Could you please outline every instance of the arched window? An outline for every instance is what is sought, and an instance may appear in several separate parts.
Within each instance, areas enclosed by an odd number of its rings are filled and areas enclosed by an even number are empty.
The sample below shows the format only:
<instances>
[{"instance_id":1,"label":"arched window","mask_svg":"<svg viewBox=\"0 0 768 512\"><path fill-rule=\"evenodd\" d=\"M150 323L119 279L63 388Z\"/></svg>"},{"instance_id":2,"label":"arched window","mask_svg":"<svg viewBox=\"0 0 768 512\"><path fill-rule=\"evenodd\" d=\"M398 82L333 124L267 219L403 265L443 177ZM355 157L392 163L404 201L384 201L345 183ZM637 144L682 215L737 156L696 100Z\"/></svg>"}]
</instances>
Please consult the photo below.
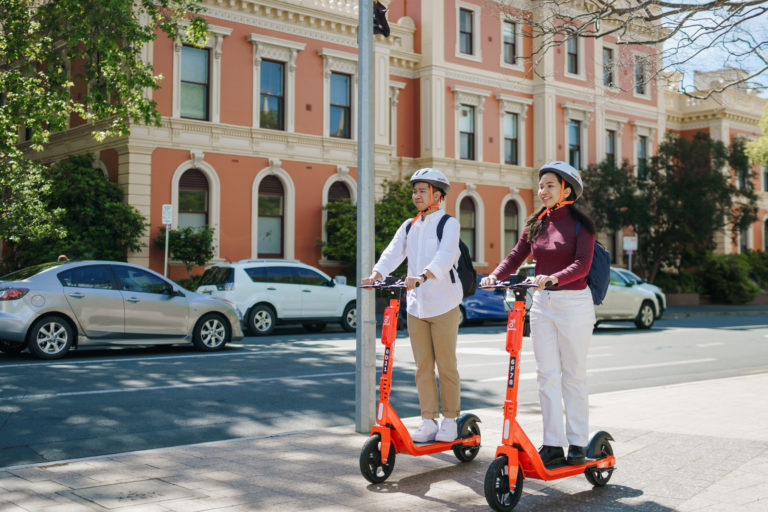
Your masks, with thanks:
<instances>
[{"instance_id":1,"label":"arched window","mask_svg":"<svg viewBox=\"0 0 768 512\"><path fill-rule=\"evenodd\" d=\"M203 172L197 169L191 169L184 172L179 181L178 204L178 221L179 227L198 227L207 226L209 222L209 184L207 179Z\"/></svg>"},{"instance_id":2,"label":"arched window","mask_svg":"<svg viewBox=\"0 0 768 512\"><path fill-rule=\"evenodd\" d=\"M258 257L283 257L284 198L284 190L281 182L276 176L268 176L259 183L258 202Z\"/></svg>"},{"instance_id":3,"label":"arched window","mask_svg":"<svg viewBox=\"0 0 768 512\"><path fill-rule=\"evenodd\" d=\"M475 261L476 257L476 234L475 230L476 224L476 209L474 201L469 197L464 197L460 204L459 219L461 228L460 235L461 240L465 243L469 250L472 260Z\"/></svg>"},{"instance_id":4,"label":"arched window","mask_svg":"<svg viewBox=\"0 0 768 512\"><path fill-rule=\"evenodd\" d=\"M328 191L328 202L343 200L351 200L351 194L349 189L347 185L340 181L335 181L331 186Z\"/></svg>"},{"instance_id":5,"label":"arched window","mask_svg":"<svg viewBox=\"0 0 768 512\"><path fill-rule=\"evenodd\" d=\"M518 208L516 202L511 200L506 203L504 210L504 252L507 253L513 249L519 238L519 227Z\"/></svg>"}]
</instances>

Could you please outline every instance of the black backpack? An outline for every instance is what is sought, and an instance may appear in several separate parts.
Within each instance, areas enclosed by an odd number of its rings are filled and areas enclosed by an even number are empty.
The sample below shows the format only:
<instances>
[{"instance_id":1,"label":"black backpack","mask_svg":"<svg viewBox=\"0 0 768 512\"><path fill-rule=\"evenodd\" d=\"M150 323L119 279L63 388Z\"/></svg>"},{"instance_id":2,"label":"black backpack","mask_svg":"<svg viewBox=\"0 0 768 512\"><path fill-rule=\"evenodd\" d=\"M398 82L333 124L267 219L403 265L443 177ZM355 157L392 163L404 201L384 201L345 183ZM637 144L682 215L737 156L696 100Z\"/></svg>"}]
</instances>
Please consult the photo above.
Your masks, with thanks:
<instances>
[{"instance_id":1,"label":"black backpack","mask_svg":"<svg viewBox=\"0 0 768 512\"><path fill-rule=\"evenodd\" d=\"M586 280L591 292L594 305L600 305L605 297L610 283L610 267L611 261L609 251L600 243L595 239L592 262ZM579 222L576 227L575 233L577 236L581 223Z\"/></svg>"},{"instance_id":2,"label":"black backpack","mask_svg":"<svg viewBox=\"0 0 768 512\"><path fill-rule=\"evenodd\" d=\"M455 269L462 285L463 294L463 298L467 298L475 294L477 287L477 273L473 266L469 250L465 243L459 238L459 244L460 256ZM438 241L441 241L445 224L451 216L446 213L439 221L436 229ZM412 223L412 219L408 219L406 227L406 236L410 230ZM450 275L452 283L456 283L456 277L452 268Z\"/></svg>"}]
</instances>

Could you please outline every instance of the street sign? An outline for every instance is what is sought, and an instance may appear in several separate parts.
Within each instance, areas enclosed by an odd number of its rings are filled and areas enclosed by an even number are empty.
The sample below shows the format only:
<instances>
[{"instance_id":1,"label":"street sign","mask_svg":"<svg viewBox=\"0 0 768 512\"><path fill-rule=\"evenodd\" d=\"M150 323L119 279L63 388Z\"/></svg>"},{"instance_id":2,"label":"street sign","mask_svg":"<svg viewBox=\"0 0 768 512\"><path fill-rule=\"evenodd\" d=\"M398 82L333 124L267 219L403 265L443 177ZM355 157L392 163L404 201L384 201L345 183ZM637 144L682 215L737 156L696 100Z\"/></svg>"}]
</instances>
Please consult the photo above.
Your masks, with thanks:
<instances>
[{"instance_id":1,"label":"street sign","mask_svg":"<svg viewBox=\"0 0 768 512\"><path fill-rule=\"evenodd\" d=\"M637 236L625 236L623 239L623 246L625 251L630 252L636 251L638 247L638 243Z\"/></svg>"},{"instance_id":2,"label":"street sign","mask_svg":"<svg viewBox=\"0 0 768 512\"><path fill-rule=\"evenodd\" d=\"M168 225L172 224L172 204L162 204L162 224Z\"/></svg>"}]
</instances>

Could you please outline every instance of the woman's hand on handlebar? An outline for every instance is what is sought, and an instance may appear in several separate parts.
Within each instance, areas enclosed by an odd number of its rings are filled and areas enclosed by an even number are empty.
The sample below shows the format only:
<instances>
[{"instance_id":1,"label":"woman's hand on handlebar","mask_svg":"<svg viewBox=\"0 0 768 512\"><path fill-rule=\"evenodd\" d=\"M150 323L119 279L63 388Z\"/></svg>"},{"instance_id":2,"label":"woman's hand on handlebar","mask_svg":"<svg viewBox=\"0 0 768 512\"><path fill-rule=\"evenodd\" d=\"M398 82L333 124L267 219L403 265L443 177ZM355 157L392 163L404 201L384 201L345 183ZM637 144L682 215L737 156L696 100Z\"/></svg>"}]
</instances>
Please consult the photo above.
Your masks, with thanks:
<instances>
[{"instance_id":1,"label":"woman's hand on handlebar","mask_svg":"<svg viewBox=\"0 0 768 512\"><path fill-rule=\"evenodd\" d=\"M497 277L493 274L491 274L481 279L480 284L480 286L491 286L495 285L497 281Z\"/></svg>"},{"instance_id":2,"label":"woman's hand on handlebar","mask_svg":"<svg viewBox=\"0 0 768 512\"><path fill-rule=\"evenodd\" d=\"M550 286L556 286L558 282L557 276L549 275L537 275L532 279L538 286L537 290L542 290Z\"/></svg>"},{"instance_id":3,"label":"woman's hand on handlebar","mask_svg":"<svg viewBox=\"0 0 768 512\"><path fill-rule=\"evenodd\" d=\"M360 284L363 286L368 286L373 285L375 281L379 281L382 280L383 276L378 272L374 271L368 278L364 278L362 279Z\"/></svg>"}]
</instances>

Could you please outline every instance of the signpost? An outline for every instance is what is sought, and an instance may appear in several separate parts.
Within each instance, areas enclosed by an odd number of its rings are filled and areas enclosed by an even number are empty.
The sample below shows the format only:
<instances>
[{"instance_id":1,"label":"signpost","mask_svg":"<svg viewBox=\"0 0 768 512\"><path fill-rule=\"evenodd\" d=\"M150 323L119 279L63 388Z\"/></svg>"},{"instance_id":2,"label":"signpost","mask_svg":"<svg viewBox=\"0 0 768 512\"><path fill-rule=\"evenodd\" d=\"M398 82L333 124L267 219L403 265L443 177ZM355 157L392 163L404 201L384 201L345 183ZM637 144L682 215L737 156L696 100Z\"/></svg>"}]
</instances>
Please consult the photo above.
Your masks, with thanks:
<instances>
[{"instance_id":1,"label":"signpost","mask_svg":"<svg viewBox=\"0 0 768 512\"><path fill-rule=\"evenodd\" d=\"M167 276L168 257L169 247L169 233L171 229L172 225L172 213L173 211L172 204L162 204L162 223L166 226L165 237L164 276L168 277Z\"/></svg>"},{"instance_id":2,"label":"signpost","mask_svg":"<svg viewBox=\"0 0 768 512\"><path fill-rule=\"evenodd\" d=\"M623 239L623 245L624 249L628 256L628 268L631 272L632 268L632 256L633 252L637 250L638 244L637 236L625 236Z\"/></svg>"}]
</instances>

